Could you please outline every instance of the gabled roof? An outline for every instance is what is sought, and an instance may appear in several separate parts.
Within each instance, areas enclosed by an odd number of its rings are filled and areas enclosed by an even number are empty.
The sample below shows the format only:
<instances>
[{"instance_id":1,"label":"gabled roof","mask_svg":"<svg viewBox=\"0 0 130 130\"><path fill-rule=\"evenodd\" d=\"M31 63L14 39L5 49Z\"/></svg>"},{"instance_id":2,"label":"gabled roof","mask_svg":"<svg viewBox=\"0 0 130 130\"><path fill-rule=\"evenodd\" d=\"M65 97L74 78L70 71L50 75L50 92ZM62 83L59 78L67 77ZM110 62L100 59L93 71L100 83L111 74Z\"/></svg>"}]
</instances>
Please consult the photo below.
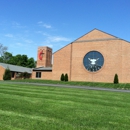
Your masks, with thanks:
<instances>
[{"instance_id":1,"label":"gabled roof","mask_svg":"<svg viewBox=\"0 0 130 130\"><path fill-rule=\"evenodd\" d=\"M76 42L80 41L78 42L83 41L94 41L92 40L96 41L99 40L97 41L104 40L112 40L121 39L115 36L102 31L97 29L94 29L84 35L80 37L74 41L72 42Z\"/></svg>"},{"instance_id":2,"label":"gabled roof","mask_svg":"<svg viewBox=\"0 0 130 130\"><path fill-rule=\"evenodd\" d=\"M92 39L96 39L107 38L119 38L115 36L100 30L95 28L96 29L94 29L83 35L74 41L81 39L83 37L87 38L88 40ZM96 35L95 33L96 31ZM97 33L98 33L98 34L97 35ZM89 37L88 38L88 36L89 36ZM91 37L90 38L90 36L91 36Z\"/></svg>"},{"instance_id":3,"label":"gabled roof","mask_svg":"<svg viewBox=\"0 0 130 130\"><path fill-rule=\"evenodd\" d=\"M80 37L68 44L60 49L53 53L54 54L65 47L71 44L78 42L86 42L99 41L114 40L122 40L127 42L130 43L130 42L115 36L100 30L95 28L96 29L94 29ZM100 34L96 36L94 32L98 32Z\"/></svg>"},{"instance_id":4,"label":"gabled roof","mask_svg":"<svg viewBox=\"0 0 130 130\"><path fill-rule=\"evenodd\" d=\"M33 71L52 71L52 67L37 67L39 68L34 68Z\"/></svg>"},{"instance_id":5,"label":"gabled roof","mask_svg":"<svg viewBox=\"0 0 130 130\"><path fill-rule=\"evenodd\" d=\"M23 67L9 64L1 63L0 62L0 66L1 66L6 69L7 69L7 68L11 70L9 71L20 72L26 72L31 74L32 72L32 68Z\"/></svg>"}]
</instances>

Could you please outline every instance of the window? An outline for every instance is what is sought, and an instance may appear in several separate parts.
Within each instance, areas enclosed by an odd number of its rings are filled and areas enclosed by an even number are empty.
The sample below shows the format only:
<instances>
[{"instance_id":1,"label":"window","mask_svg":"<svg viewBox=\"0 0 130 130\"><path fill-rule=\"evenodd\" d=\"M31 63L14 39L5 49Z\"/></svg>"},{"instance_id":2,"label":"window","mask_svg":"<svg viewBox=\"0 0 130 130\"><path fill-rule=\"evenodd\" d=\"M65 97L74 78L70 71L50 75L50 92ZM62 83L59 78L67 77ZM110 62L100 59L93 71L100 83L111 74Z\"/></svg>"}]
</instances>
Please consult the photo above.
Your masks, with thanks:
<instances>
[{"instance_id":1,"label":"window","mask_svg":"<svg viewBox=\"0 0 130 130\"><path fill-rule=\"evenodd\" d=\"M36 78L41 78L41 72L36 72Z\"/></svg>"},{"instance_id":2,"label":"window","mask_svg":"<svg viewBox=\"0 0 130 130\"><path fill-rule=\"evenodd\" d=\"M91 51L87 53L84 57L83 62L84 66L87 70L91 72L95 72L101 69L104 63L104 59L101 53L97 51Z\"/></svg>"}]
</instances>

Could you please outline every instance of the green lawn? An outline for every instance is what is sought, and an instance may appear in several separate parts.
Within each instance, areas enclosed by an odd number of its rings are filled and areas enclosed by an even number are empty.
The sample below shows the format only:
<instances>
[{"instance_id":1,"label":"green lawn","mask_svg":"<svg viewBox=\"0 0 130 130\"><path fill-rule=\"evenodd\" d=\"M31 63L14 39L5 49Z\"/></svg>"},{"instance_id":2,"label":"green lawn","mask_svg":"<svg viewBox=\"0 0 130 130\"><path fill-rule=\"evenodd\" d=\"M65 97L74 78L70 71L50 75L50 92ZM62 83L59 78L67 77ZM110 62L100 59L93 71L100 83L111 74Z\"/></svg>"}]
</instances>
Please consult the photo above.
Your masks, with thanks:
<instances>
[{"instance_id":1,"label":"green lawn","mask_svg":"<svg viewBox=\"0 0 130 130\"><path fill-rule=\"evenodd\" d=\"M8 84L2 84L1 82L0 87L0 130L130 130L130 93L112 92L99 91L79 89L66 88L54 87L47 87L26 85Z\"/></svg>"}]
</instances>

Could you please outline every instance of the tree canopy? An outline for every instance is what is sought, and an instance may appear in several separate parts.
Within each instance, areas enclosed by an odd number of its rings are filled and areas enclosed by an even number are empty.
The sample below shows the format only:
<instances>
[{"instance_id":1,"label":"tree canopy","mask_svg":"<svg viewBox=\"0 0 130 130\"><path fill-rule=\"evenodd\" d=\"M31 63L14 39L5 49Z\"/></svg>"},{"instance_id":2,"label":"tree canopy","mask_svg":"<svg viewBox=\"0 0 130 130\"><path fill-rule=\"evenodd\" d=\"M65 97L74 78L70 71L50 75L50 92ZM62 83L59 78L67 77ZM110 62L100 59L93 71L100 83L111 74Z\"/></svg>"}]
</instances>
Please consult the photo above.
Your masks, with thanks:
<instances>
[{"instance_id":1,"label":"tree canopy","mask_svg":"<svg viewBox=\"0 0 130 130\"><path fill-rule=\"evenodd\" d=\"M4 45L0 43L0 61L1 63L5 63L15 65L26 67L31 68L35 68L36 67L36 63L34 59L35 58L30 57L32 58L28 58L28 56L27 55L23 55L19 54L15 56L12 55L12 53L8 52L7 51L8 48L6 46L2 46Z\"/></svg>"},{"instance_id":2,"label":"tree canopy","mask_svg":"<svg viewBox=\"0 0 130 130\"><path fill-rule=\"evenodd\" d=\"M0 62L9 64L21 66L31 68L35 68L36 67L36 63L34 59L35 58L30 57L32 58L28 58L28 56L27 55L23 55L19 54L15 56L14 56L9 52L5 52L0 58Z\"/></svg>"}]
</instances>

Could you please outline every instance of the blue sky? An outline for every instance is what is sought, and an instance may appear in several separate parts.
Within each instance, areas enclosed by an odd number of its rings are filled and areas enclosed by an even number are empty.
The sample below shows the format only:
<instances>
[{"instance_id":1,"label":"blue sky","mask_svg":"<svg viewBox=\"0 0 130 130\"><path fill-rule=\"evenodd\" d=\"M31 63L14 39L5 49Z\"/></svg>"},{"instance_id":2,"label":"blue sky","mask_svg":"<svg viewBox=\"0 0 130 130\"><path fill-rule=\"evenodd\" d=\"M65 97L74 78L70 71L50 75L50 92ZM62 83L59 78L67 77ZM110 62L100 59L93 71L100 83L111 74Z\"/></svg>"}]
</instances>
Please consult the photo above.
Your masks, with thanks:
<instances>
[{"instance_id":1,"label":"blue sky","mask_svg":"<svg viewBox=\"0 0 130 130\"><path fill-rule=\"evenodd\" d=\"M37 48L40 46L48 46L52 48L54 52L78 38L88 32L96 28L103 31L123 39L129 41L130 41L130 0L0 0L0 41L3 45L8 47L8 52L10 52L14 55L21 54L26 54L29 58L32 57L36 60L37 56Z\"/></svg>"}]
</instances>

